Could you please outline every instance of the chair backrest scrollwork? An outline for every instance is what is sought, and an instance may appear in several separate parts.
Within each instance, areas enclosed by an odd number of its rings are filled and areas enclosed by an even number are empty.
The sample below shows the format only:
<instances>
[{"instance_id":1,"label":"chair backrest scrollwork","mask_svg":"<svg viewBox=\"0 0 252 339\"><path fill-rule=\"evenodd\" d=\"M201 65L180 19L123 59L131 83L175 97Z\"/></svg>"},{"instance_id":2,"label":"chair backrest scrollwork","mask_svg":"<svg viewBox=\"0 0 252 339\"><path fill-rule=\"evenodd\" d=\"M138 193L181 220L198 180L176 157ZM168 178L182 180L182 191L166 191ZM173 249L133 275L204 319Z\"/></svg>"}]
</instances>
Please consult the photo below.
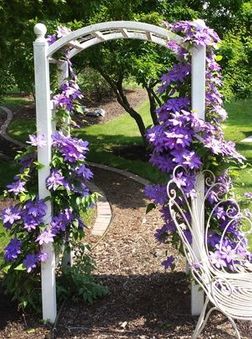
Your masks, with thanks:
<instances>
[{"instance_id":1,"label":"chair backrest scrollwork","mask_svg":"<svg viewBox=\"0 0 252 339\"><path fill-rule=\"evenodd\" d=\"M234 274L234 279L236 273L252 272L251 255L248 249L248 239L252 232L252 222L247 216L242 214L239 206L235 200L226 198L227 188L227 182L225 182L223 177L216 178L212 172L208 171L202 171L205 179L205 188L204 201L202 201L202 210L204 207L205 222L203 234L198 210L194 210L192 202L194 196L198 192L192 191L191 193L185 192L184 187L180 185L177 179L177 172L186 171L182 166L177 166L174 171L172 178L167 185L168 203L170 214L182 242L185 255L190 266L192 274L196 281L206 290L206 286L211 281L215 280L218 276L227 274Z\"/></svg>"}]
</instances>

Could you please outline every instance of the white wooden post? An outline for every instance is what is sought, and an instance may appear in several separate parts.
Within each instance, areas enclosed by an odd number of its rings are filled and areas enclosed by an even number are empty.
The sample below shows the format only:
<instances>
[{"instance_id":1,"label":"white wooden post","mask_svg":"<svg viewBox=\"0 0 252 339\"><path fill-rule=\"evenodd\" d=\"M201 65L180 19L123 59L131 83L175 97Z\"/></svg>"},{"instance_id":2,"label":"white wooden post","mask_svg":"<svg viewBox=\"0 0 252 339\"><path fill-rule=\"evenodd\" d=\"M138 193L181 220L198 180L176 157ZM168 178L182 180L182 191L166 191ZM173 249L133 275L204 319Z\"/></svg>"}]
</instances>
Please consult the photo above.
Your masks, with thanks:
<instances>
[{"instance_id":1,"label":"white wooden post","mask_svg":"<svg viewBox=\"0 0 252 339\"><path fill-rule=\"evenodd\" d=\"M52 119L52 110L50 98L50 86L49 63L47 56L48 43L45 38L46 28L44 24L38 24L34 26L34 31L37 37L33 45L34 47L34 58L35 80L36 108L36 115L37 133L45 135L47 145L38 149L38 161L44 165L38 172L38 186L39 198L43 199L51 195L50 194L46 187L46 179L50 173L51 151ZM44 263L41 264L41 276L42 302L43 320L53 323L57 315L56 298L55 262L55 255L52 243L42 246L42 250L48 254L48 260ZM47 212L44 221L48 226L51 220L52 210L51 202L47 200Z\"/></svg>"},{"instance_id":2,"label":"white wooden post","mask_svg":"<svg viewBox=\"0 0 252 339\"><path fill-rule=\"evenodd\" d=\"M191 89L192 109L199 118L205 120L205 79L206 57L206 50L205 46L197 46L192 49L192 58L191 81ZM196 186L195 188L197 193L195 198L192 201L192 207L193 215L198 219L198 223L193 222L192 226L194 229L200 225L200 233L196 230L194 234L200 234L201 239L200 238L200 243L204 243L204 225L205 221L204 214L204 206L201 204L204 204L204 175L198 175L196 179ZM198 285L192 283L191 298L191 315L198 315L200 314L204 304L204 294L202 290L199 290ZM197 23L202 26L206 26L203 20L196 20ZM200 250L193 244L193 246L196 254Z\"/></svg>"}]
</instances>

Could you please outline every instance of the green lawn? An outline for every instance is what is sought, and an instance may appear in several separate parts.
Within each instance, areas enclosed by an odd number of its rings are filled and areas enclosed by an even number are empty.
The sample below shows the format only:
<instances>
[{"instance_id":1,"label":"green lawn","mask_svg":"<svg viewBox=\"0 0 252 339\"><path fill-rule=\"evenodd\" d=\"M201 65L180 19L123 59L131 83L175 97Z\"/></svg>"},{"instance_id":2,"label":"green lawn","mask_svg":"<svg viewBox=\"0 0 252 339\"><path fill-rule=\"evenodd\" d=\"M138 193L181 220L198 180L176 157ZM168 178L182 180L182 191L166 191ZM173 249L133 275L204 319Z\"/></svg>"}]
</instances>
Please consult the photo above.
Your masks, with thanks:
<instances>
[{"instance_id":1,"label":"green lawn","mask_svg":"<svg viewBox=\"0 0 252 339\"><path fill-rule=\"evenodd\" d=\"M10 95L3 97L0 104L7 105L11 108L15 108L18 106L27 105L32 103L33 102L32 98L24 97L17 94L18 95L12 94L14 95Z\"/></svg>"},{"instance_id":2,"label":"green lawn","mask_svg":"<svg viewBox=\"0 0 252 339\"><path fill-rule=\"evenodd\" d=\"M133 120L127 113L104 124L95 125L76 130L74 134L90 142L90 151L88 160L95 162L101 163L120 168L126 169L142 176L157 183L162 178L157 170L153 169L150 165L138 160L127 160L121 157L114 155L112 151L113 147L123 145L141 144L141 139L137 127ZM252 134L252 99L240 100L226 104L226 108L230 116L224 126L225 135L227 139L237 142L237 149L248 159L248 163L252 165L252 143L241 143L241 140ZM22 121L21 119L17 119L11 123L9 130L10 135L18 140L25 141L28 134L33 133L35 129L35 122L31 120ZM252 168L248 168L244 169L240 169L236 174L235 179L235 187L238 193L242 193L246 191L252 191ZM151 120L148 111L149 107L147 101L138 108L147 126L151 124Z\"/></svg>"},{"instance_id":3,"label":"green lawn","mask_svg":"<svg viewBox=\"0 0 252 339\"><path fill-rule=\"evenodd\" d=\"M9 241L9 238L7 233L3 227L1 221L0 224L0 266L3 262L3 250L5 246L6 246ZM1 277L1 272L0 275Z\"/></svg>"},{"instance_id":4,"label":"green lawn","mask_svg":"<svg viewBox=\"0 0 252 339\"><path fill-rule=\"evenodd\" d=\"M248 162L248 167L235 172L235 188L238 193L242 193L248 191L252 191L252 143L242 143L241 141L247 137L252 135L252 99L248 99L246 100L241 100L226 104L226 108L228 112L229 116L227 121L224 126L223 125L226 139L234 141L236 145L238 151L247 158Z\"/></svg>"}]
</instances>

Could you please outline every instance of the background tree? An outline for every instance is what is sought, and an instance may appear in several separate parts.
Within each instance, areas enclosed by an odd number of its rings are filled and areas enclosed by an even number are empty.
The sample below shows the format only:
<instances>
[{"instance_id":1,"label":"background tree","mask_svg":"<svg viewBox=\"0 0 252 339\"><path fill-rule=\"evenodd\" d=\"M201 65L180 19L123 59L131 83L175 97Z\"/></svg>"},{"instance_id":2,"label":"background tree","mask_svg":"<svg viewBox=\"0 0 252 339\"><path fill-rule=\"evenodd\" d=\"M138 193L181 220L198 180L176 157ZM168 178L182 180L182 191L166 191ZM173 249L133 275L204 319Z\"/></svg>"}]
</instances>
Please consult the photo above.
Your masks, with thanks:
<instances>
[{"instance_id":1,"label":"background tree","mask_svg":"<svg viewBox=\"0 0 252 339\"><path fill-rule=\"evenodd\" d=\"M224 86L223 91L226 96L242 97L251 95L251 87L249 79L251 71L251 3L244 0L208 0L196 0L192 1L182 0L130 0L126 2L122 0L50 0L46 1L36 0L0 0L0 13L1 17L0 28L3 33L0 38L0 63L1 67L0 90L0 95L8 92L10 88L17 87L20 91L33 92L33 66L32 43L34 39L33 28L34 24L40 21L46 24L50 33L60 24L66 25L74 29L96 22L115 20L136 20L161 25L164 19L169 22L199 18L204 19L209 26L215 29L224 40L220 52L223 56L222 63L224 74ZM101 74L115 94L119 102L124 108L135 120L144 140L145 128L146 128L140 115L129 103L123 85L126 78L133 77L137 83L146 89L150 103L150 113L152 117L153 125L157 123L155 111L160 102L155 92L155 86L160 75L172 63L171 54L166 50L150 43L135 41L116 41L101 44L90 49L75 59L78 72L92 68Z\"/></svg>"}]
</instances>

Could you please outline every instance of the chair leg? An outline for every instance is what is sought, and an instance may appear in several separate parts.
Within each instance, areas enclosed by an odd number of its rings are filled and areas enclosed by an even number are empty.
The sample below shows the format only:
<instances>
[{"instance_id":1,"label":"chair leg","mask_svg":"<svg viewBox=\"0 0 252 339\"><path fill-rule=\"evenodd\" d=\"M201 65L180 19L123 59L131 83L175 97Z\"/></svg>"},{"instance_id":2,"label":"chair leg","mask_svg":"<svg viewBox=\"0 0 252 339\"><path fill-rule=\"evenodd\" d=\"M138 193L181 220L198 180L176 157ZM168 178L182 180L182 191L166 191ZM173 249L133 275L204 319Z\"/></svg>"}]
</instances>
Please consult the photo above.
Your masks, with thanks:
<instances>
[{"instance_id":1,"label":"chair leg","mask_svg":"<svg viewBox=\"0 0 252 339\"><path fill-rule=\"evenodd\" d=\"M236 333L237 339L241 339L241 337L239 331L235 322L231 317L227 316L228 319L231 323Z\"/></svg>"},{"instance_id":2,"label":"chair leg","mask_svg":"<svg viewBox=\"0 0 252 339\"><path fill-rule=\"evenodd\" d=\"M216 307L212 307L208 312L206 316L205 317L204 321L201 326L199 330L198 335L199 336L205 327L206 324L209 318L209 317L213 311L218 310L218 308Z\"/></svg>"},{"instance_id":3,"label":"chair leg","mask_svg":"<svg viewBox=\"0 0 252 339\"><path fill-rule=\"evenodd\" d=\"M200 315L195 329L192 336L192 339L197 339L197 338L203 329L202 326L203 324L205 327L206 321L203 319L205 319L205 315L207 306L209 302L209 298L208 300L207 296L202 310Z\"/></svg>"}]
</instances>

